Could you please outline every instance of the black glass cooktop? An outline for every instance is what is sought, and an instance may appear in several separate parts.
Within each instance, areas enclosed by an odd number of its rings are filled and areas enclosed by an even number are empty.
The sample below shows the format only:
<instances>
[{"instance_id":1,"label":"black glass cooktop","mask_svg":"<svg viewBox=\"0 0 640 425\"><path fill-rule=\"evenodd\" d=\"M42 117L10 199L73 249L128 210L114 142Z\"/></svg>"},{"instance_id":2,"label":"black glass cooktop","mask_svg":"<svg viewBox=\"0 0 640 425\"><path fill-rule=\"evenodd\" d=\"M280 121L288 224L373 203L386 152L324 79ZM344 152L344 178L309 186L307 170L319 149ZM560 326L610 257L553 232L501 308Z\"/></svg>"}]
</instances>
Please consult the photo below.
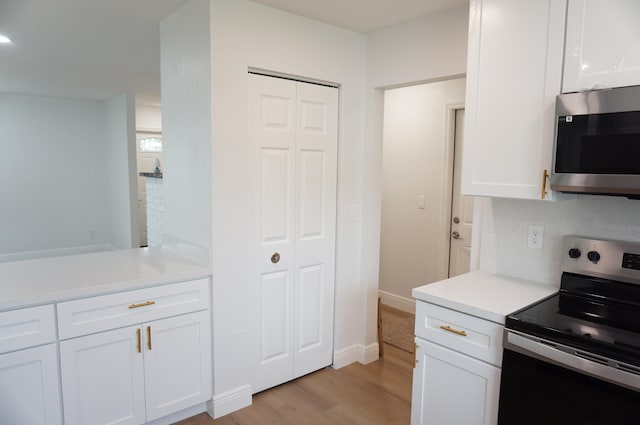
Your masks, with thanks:
<instances>
[{"instance_id":1,"label":"black glass cooktop","mask_svg":"<svg viewBox=\"0 0 640 425\"><path fill-rule=\"evenodd\" d=\"M506 328L583 350L595 354L620 361L640 367L640 286L637 285L567 273L563 273L561 290L558 294L509 315L506 320Z\"/></svg>"}]
</instances>

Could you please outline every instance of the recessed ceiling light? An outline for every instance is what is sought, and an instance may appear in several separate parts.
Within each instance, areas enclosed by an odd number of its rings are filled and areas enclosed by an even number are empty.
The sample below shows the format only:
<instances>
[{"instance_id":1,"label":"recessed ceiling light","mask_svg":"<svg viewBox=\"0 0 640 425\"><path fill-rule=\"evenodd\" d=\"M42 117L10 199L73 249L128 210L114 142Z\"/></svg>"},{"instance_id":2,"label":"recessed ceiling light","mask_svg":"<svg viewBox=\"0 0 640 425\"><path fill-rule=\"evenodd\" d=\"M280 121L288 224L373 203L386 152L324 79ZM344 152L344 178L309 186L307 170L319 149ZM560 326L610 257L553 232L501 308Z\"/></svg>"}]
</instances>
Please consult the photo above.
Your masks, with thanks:
<instances>
[{"instance_id":1,"label":"recessed ceiling light","mask_svg":"<svg viewBox=\"0 0 640 425\"><path fill-rule=\"evenodd\" d=\"M7 44L11 43L11 39L3 35L0 35L0 44Z\"/></svg>"}]
</instances>

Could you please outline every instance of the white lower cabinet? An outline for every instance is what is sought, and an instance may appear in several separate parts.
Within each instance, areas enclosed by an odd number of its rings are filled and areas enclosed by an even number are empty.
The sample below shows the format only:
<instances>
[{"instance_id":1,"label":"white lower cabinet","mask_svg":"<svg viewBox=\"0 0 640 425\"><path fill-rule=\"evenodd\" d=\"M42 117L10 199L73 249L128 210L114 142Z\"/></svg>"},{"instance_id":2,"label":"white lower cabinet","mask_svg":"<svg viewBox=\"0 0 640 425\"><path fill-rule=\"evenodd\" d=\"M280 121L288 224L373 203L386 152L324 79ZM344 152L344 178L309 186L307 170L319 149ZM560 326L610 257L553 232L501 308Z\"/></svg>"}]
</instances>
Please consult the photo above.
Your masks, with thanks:
<instances>
[{"instance_id":1,"label":"white lower cabinet","mask_svg":"<svg viewBox=\"0 0 640 425\"><path fill-rule=\"evenodd\" d=\"M208 310L181 316L160 320L144 325L145 340L144 344L145 396L147 422L211 399L212 390L211 370L212 366L210 343L210 319Z\"/></svg>"},{"instance_id":2,"label":"white lower cabinet","mask_svg":"<svg viewBox=\"0 0 640 425\"><path fill-rule=\"evenodd\" d=\"M162 310L167 315L183 311L185 303L191 303L192 295L176 298L176 284L145 290L143 302L123 303L121 307L117 307L122 294L103 295L103 303L97 302L89 311L85 300L70 301L66 306L59 306L59 310L88 324L98 316L102 330L104 312L100 305L110 306L110 314L121 318L119 323L134 322L129 326L80 336L60 341L61 376L65 425L140 424L160 418L209 400L212 392L211 322L209 309L147 321L142 320L158 316ZM205 287L196 298L208 299L208 281L196 285ZM72 330L60 328L60 335L71 334ZM202 308L201 303L193 302L194 308ZM75 330L77 323L69 324Z\"/></svg>"},{"instance_id":3,"label":"white lower cabinet","mask_svg":"<svg viewBox=\"0 0 640 425\"><path fill-rule=\"evenodd\" d=\"M62 418L60 404L60 395L58 379L58 366L56 348L56 344L49 344L43 346L21 350L0 355L0 424L38 425L62 425Z\"/></svg>"},{"instance_id":4,"label":"white lower cabinet","mask_svg":"<svg viewBox=\"0 0 640 425\"><path fill-rule=\"evenodd\" d=\"M62 425L61 400L58 375L58 362L55 329L55 317L53 304L0 312L0 424L41 425Z\"/></svg>"},{"instance_id":5,"label":"white lower cabinet","mask_svg":"<svg viewBox=\"0 0 640 425\"><path fill-rule=\"evenodd\" d=\"M416 305L416 362L413 377L411 425L496 425L498 412L502 351L502 341L503 325L428 303L419 301Z\"/></svg>"},{"instance_id":6,"label":"white lower cabinet","mask_svg":"<svg viewBox=\"0 0 640 425\"><path fill-rule=\"evenodd\" d=\"M413 387L411 425L495 425L497 420L500 373L499 368L454 351L417 338L416 364L413 377Z\"/></svg>"},{"instance_id":7,"label":"white lower cabinet","mask_svg":"<svg viewBox=\"0 0 640 425\"><path fill-rule=\"evenodd\" d=\"M95 424L115 424L126 425L141 424L145 422L143 353L138 351L138 336L141 331L140 325L124 328L64 341L60 343L62 386L64 397L64 416L66 425Z\"/></svg>"}]
</instances>

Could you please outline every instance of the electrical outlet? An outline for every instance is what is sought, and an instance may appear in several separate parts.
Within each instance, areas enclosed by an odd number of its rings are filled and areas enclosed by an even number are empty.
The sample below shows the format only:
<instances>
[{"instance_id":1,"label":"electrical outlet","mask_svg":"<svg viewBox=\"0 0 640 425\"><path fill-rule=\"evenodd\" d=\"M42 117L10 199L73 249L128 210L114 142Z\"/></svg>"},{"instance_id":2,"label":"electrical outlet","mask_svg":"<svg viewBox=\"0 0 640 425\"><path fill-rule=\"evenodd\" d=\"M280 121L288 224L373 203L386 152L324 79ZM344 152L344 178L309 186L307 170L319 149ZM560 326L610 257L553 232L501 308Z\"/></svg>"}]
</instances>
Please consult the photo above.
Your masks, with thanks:
<instances>
[{"instance_id":1,"label":"electrical outlet","mask_svg":"<svg viewBox=\"0 0 640 425\"><path fill-rule=\"evenodd\" d=\"M527 244L528 248L539 249L543 249L544 235L544 226L538 225L534 225L530 224L528 230L528 237Z\"/></svg>"}]
</instances>

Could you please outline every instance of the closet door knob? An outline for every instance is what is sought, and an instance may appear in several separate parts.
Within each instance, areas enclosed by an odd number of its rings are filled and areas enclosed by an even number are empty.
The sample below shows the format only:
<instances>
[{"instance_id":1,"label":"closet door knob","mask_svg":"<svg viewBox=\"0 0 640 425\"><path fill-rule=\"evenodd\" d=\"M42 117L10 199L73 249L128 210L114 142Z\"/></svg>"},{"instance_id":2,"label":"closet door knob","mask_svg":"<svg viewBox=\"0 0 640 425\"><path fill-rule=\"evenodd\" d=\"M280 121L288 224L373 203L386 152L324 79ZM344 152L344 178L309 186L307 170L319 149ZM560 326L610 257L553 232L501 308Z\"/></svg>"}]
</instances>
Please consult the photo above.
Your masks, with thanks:
<instances>
[{"instance_id":1,"label":"closet door knob","mask_svg":"<svg viewBox=\"0 0 640 425\"><path fill-rule=\"evenodd\" d=\"M271 257L271 262L274 264L278 263L280 260L280 254L277 252L275 252Z\"/></svg>"}]
</instances>

